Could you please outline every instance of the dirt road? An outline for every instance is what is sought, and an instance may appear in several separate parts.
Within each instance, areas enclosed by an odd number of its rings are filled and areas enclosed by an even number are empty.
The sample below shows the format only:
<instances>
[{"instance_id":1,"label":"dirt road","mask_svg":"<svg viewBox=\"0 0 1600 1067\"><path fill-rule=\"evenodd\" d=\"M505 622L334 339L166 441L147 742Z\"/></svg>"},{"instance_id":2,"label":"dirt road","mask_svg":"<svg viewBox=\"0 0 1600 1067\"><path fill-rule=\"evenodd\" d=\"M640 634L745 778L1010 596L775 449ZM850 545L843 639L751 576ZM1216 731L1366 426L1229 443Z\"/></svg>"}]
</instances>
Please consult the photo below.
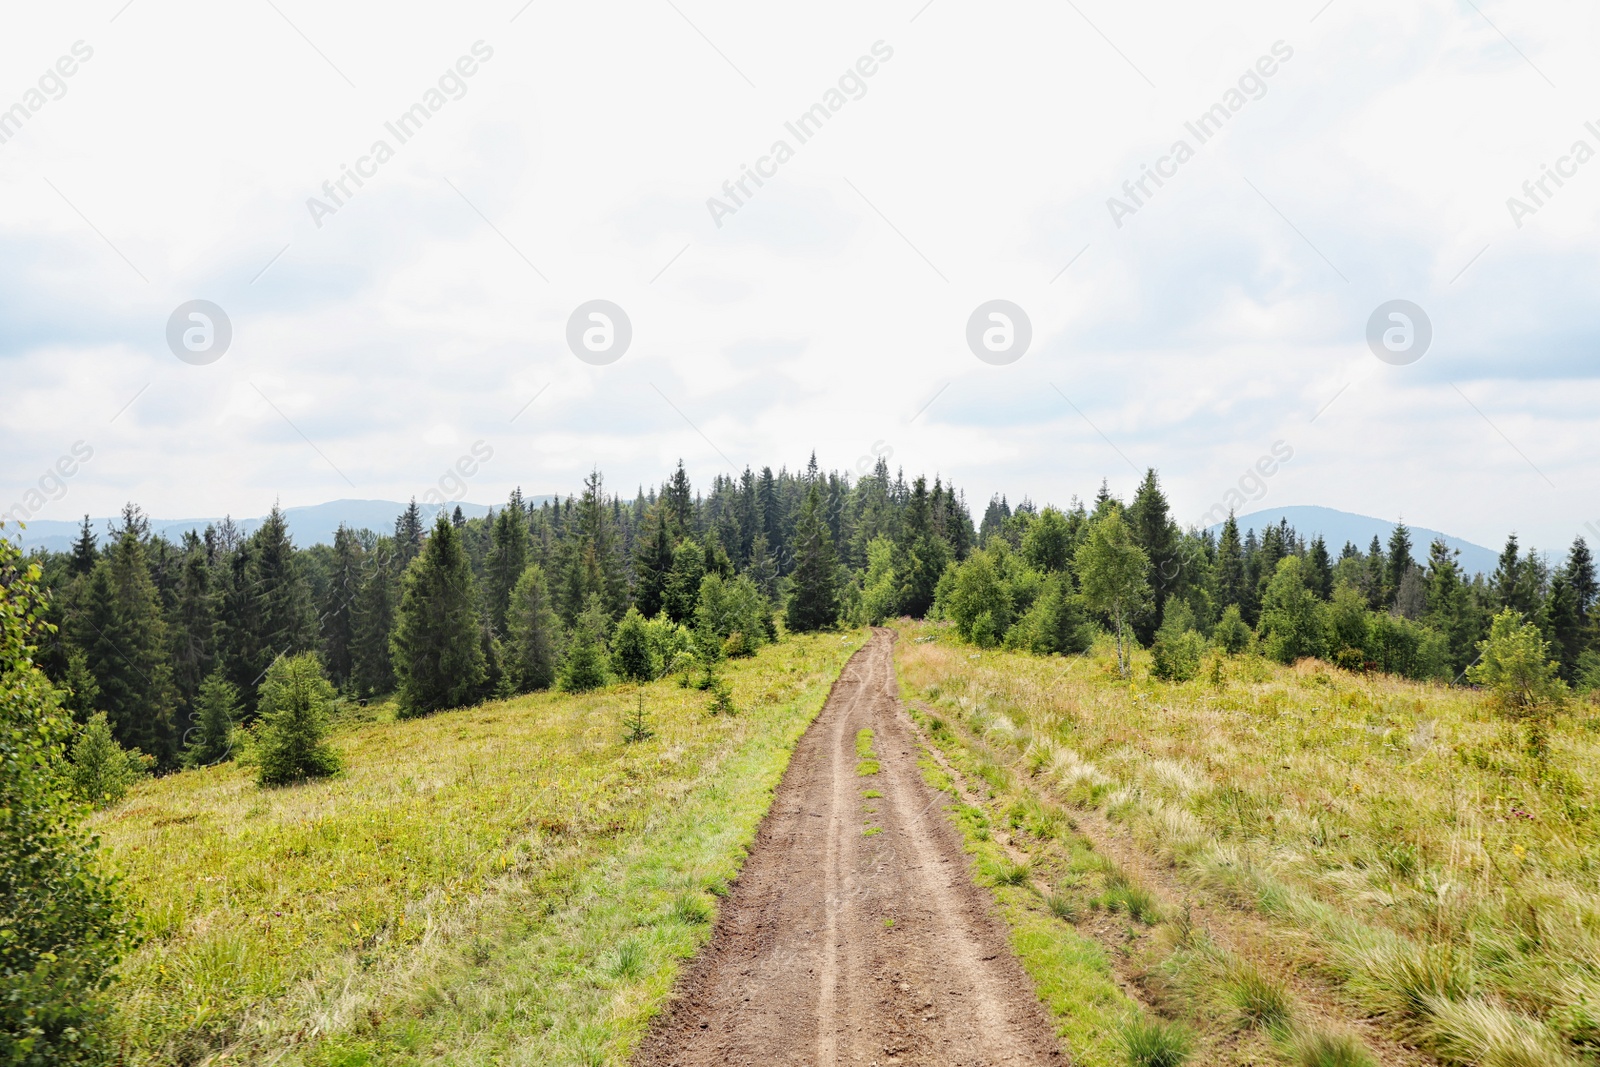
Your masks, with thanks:
<instances>
[{"instance_id":1,"label":"dirt road","mask_svg":"<svg viewBox=\"0 0 1600 1067\"><path fill-rule=\"evenodd\" d=\"M892 658L893 631L878 629L867 647L850 660L816 722L802 738L734 890L724 902L713 939L679 983L673 1008L658 1021L634 1060L641 1067L833 1067L837 1065L959 1067L1057 1064L1063 1061L1052 1029L1021 967L1011 953L987 892L974 885L957 831L944 810L949 798L928 788L919 776L913 730L898 701ZM880 770L869 775L858 774L857 733L870 728Z\"/></svg>"}]
</instances>

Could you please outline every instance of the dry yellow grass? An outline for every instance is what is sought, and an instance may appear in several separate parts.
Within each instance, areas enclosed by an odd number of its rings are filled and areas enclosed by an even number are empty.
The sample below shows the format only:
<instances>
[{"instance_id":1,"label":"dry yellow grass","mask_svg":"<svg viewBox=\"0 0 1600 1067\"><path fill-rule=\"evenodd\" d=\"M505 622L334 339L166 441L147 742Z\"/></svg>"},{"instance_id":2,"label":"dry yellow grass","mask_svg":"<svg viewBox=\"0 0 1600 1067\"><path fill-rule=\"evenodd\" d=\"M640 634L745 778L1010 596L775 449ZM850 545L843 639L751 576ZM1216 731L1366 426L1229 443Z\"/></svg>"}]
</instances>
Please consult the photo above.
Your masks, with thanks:
<instances>
[{"instance_id":1,"label":"dry yellow grass","mask_svg":"<svg viewBox=\"0 0 1600 1067\"><path fill-rule=\"evenodd\" d=\"M1154 681L1141 661L1132 684L1117 677L1109 648L1067 659L971 649L937 626L906 626L898 658L905 691L983 742L999 762L1021 769L1025 791L1108 816L1128 826L1146 853L1176 865L1190 891L1251 910L1280 930L1283 956L1335 979L1353 1014L1382 1013L1394 1033L1456 1063L1546 1065L1578 1063L1600 1045L1600 858L1596 787L1600 780L1600 724L1591 705L1579 705L1554 725L1546 753L1529 749L1519 728L1498 718L1485 697L1470 691L1346 673L1312 661L1286 670L1252 658L1221 661L1184 685Z\"/></svg>"}]
</instances>

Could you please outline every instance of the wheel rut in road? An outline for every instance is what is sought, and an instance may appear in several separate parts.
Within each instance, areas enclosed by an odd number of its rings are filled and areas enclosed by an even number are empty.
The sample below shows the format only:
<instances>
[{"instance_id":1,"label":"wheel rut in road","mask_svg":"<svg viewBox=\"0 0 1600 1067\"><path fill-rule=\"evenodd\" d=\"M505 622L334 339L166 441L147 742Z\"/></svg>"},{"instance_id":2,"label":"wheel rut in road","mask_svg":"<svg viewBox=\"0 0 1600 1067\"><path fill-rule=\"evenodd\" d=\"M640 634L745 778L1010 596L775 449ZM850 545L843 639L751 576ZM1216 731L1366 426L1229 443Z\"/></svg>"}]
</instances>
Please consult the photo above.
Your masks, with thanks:
<instances>
[{"instance_id":1,"label":"wheel rut in road","mask_svg":"<svg viewBox=\"0 0 1600 1067\"><path fill-rule=\"evenodd\" d=\"M711 942L682 976L671 1006L656 1022L634 1059L638 1067L702 1067L751 1064L760 1067L911 1067L988 1067L1062 1064L1063 1058L1048 1017L1010 947L990 894L975 883L957 830L944 809L950 798L926 785L917 766L917 736L898 699L893 663L894 631L876 628L869 643L848 662L820 714L800 741L735 886L723 902ZM871 729L878 772L858 774L857 734Z\"/></svg>"}]
</instances>

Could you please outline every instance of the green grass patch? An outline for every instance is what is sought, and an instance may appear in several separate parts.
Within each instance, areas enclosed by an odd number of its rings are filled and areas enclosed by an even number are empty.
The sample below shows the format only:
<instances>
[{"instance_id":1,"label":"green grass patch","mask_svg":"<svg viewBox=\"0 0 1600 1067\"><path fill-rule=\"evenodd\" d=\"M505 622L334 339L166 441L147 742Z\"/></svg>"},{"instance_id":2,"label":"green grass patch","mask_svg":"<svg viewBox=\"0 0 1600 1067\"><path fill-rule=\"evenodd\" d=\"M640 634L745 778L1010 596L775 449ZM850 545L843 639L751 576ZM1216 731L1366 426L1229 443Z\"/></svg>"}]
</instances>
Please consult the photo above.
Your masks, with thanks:
<instances>
[{"instance_id":1,"label":"green grass patch","mask_svg":"<svg viewBox=\"0 0 1600 1067\"><path fill-rule=\"evenodd\" d=\"M124 964L113 1022L128 1065L194 1064L227 1049L229 1061L284 1064L484 1065L514 1062L621 1066L670 991L679 966L709 938L715 904L737 872L794 747L858 640L796 636L725 668L742 715L711 719L697 694L664 681L645 687L654 737L626 744L617 725L638 700L636 687L620 686L586 695L539 694L403 722L384 712L332 735L348 770L335 780L261 791L246 768L227 765L150 780L92 821L155 935Z\"/></svg>"}]
</instances>

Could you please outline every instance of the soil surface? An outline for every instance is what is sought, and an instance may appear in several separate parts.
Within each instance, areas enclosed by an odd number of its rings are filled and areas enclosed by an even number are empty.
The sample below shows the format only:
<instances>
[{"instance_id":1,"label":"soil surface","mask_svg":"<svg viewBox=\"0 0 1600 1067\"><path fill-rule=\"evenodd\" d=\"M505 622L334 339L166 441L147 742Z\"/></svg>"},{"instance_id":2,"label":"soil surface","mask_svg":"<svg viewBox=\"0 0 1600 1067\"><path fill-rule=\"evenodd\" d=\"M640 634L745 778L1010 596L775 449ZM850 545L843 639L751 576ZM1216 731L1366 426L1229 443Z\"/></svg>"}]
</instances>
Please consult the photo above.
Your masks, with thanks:
<instances>
[{"instance_id":1,"label":"soil surface","mask_svg":"<svg viewBox=\"0 0 1600 1067\"><path fill-rule=\"evenodd\" d=\"M672 1006L657 1021L634 1060L641 1067L802 1067L921 1065L940 1067L1061 1064L1063 1057L1047 1016L1010 948L988 891L977 886L946 808L950 798L926 786L917 767L918 741L898 699L893 664L893 630L876 629L870 643L848 662L821 713L800 741L737 883L724 901L711 942L679 982ZM862 774L855 744L859 730L872 729L877 773Z\"/></svg>"}]
</instances>

